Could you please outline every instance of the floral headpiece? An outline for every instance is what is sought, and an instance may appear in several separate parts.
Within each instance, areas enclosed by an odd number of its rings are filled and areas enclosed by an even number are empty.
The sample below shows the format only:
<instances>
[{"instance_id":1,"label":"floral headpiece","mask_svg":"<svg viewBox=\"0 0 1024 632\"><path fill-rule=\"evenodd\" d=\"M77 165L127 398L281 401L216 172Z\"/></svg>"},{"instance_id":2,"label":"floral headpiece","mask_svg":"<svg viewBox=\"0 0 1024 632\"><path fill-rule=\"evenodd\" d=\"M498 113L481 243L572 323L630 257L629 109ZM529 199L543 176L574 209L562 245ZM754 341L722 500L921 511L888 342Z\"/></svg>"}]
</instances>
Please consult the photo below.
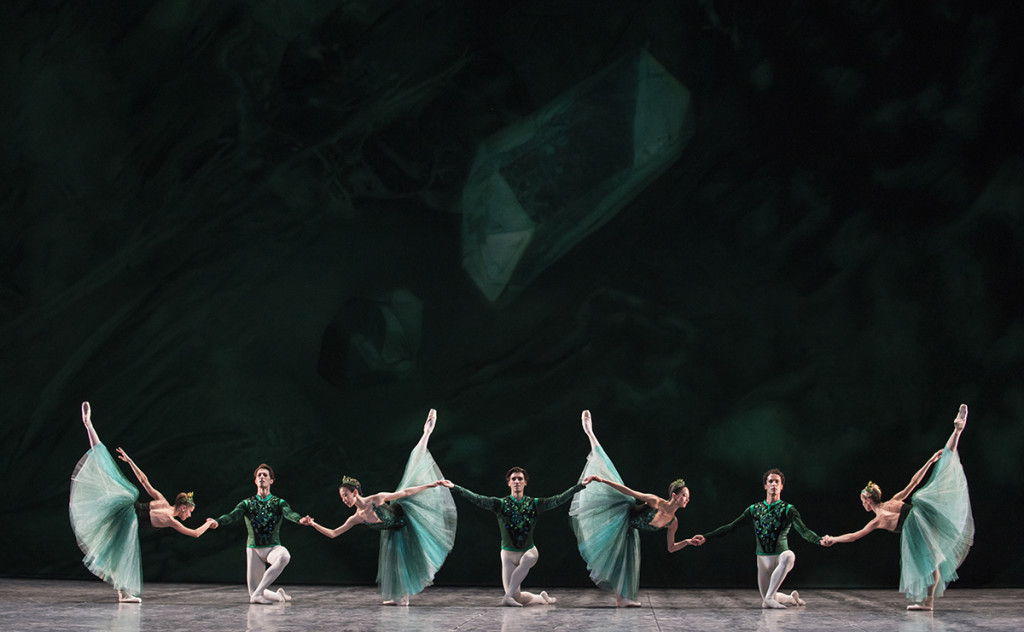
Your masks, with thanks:
<instances>
[{"instance_id":1,"label":"floral headpiece","mask_svg":"<svg viewBox=\"0 0 1024 632\"><path fill-rule=\"evenodd\" d=\"M352 477L348 476L343 476L341 484L354 487L361 490L361 485L358 480Z\"/></svg>"},{"instance_id":2,"label":"floral headpiece","mask_svg":"<svg viewBox=\"0 0 1024 632\"><path fill-rule=\"evenodd\" d=\"M191 506L195 506L195 504L193 498L194 492L190 491L190 492L185 493L184 502Z\"/></svg>"},{"instance_id":3,"label":"floral headpiece","mask_svg":"<svg viewBox=\"0 0 1024 632\"><path fill-rule=\"evenodd\" d=\"M670 490L686 486L685 480L681 478L675 480L670 484L669 488Z\"/></svg>"},{"instance_id":4,"label":"floral headpiece","mask_svg":"<svg viewBox=\"0 0 1024 632\"><path fill-rule=\"evenodd\" d=\"M872 493L873 489L878 487L876 484L869 480L868 484L864 488L861 493L869 495Z\"/></svg>"}]
</instances>

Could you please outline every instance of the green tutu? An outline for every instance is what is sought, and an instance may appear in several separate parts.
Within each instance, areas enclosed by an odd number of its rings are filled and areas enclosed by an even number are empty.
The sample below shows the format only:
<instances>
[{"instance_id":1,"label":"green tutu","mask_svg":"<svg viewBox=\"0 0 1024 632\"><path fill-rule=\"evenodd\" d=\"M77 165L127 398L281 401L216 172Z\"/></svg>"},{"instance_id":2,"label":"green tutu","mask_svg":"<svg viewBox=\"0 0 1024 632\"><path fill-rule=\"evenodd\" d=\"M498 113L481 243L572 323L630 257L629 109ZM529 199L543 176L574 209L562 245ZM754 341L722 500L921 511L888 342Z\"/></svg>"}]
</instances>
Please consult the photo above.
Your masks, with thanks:
<instances>
[{"instance_id":1,"label":"green tutu","mask_svg":"<svg viewBox=\"0 0 1024 632\"><path fill-rule=\"evenodd\" d=\"M958 453L947 448L937 463L928 482L910 497L912 506L902 527L901 540L901 573L900 590L910 600L917 603L926 599L929 587L935 582L935 570L939 571L939 580L935 588L934 597L941 597L947 584L958 578L956 570L966 557L973 543L974 525L966 477Z\"/></svg>"},{"instance_id":2,"label":"green tutu","mask_svg":"<svg viewBox=\"0 0 1024 632\"><path fill-rule=\"evenodd\" d=\"M570 522L577 538L580 552L587 565L591 578L599 587L631 600L637 600L640 568L640 542L637 530L630 526L631 513L636 504L635 499L604 484L593 483L575 494L569 509ZM580 481L591 474L622 484L622 479L602 447L597 444L588 456Z\"/></svg>"},{"instance_id":3,"label":"green tutu","mask_svg":"<svg viewBox=\"0 0 1024 632\"><path fill-rule=\"evenodd\" d=\"M103 443L98 443L87 452L78 463L71 477L69 510L71 525L80 548L85 554L83 562L90 571L115 587L136 596L141 594L142 584L141 558L138 531L138 521L133 506L140 493L123 475Z\"/></svg>"},{"instance_id":4,"label":"green tutu","mask_svg":"<svg viewBox=\"0 0 1024 632\"><path fill-rule=\"evenodd\" d=\"M433 583L434 577L454 545L457 521L455 504L449 489L441 485L393 502L404 512L405 524L402 528L381 531L380 548L377 581L384 600L396 600L417 594ZM425 444L421 442L417 444L410 456L397 490L435 482L444 478Z\"/></svg>"}]
</instances>

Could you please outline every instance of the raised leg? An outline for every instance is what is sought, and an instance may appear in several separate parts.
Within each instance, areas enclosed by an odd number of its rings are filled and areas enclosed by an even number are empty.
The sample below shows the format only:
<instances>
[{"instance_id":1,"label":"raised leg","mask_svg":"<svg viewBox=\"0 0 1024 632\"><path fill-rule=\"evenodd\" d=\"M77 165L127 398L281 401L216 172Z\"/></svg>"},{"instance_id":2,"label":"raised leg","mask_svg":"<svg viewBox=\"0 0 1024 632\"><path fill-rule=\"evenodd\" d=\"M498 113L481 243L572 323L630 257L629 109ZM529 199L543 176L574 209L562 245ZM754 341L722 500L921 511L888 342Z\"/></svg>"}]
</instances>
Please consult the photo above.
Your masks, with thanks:
<instances>
[{"instance_id":1,"label":"raised leg","mask_svg":"<svg viewBox=\"0 0 1024 632\"><path fill-rule=\"evenodd\" d=\"M90 448L94 447L101 442L91 422L91 410L89 402L83 402L81 407L83 423L86 429L90 444Z\"/></svg>"},{"instance_id":2,"label":"raised leg","mask_svg":"<svg viewBox=\"0 0 1024 632\"><path fill-rule=\"evenodd\" d=\"M593 430L592 423L592 419L589 410L584 410L582 413L582 423L583 429L590 441L592 451L599 443Z\"/></svg>"},{"instance_id":3,"label":"raised leg","mask_svg":"<svg viewBox=\"0 0 1024 632\"><path fill-rule=\"evenodd\" d=\"M966 425L968 413L968 408L966 404L961 404L957 416L954 420L954 430L947 442L946 447L951 451L956 451L960 436Z\"/></svg>"},{"instance_id":4,"label":"raised leg","mask_svg":"<svg viewBox=\"0 0 1024 632\"><path fill-rule=\"evenodd\" d=\"M430 409L423 429L423 434L419 442L422 445L426 446L435 427L436 423L436 409Z\"/></svg>"}]
</instances>

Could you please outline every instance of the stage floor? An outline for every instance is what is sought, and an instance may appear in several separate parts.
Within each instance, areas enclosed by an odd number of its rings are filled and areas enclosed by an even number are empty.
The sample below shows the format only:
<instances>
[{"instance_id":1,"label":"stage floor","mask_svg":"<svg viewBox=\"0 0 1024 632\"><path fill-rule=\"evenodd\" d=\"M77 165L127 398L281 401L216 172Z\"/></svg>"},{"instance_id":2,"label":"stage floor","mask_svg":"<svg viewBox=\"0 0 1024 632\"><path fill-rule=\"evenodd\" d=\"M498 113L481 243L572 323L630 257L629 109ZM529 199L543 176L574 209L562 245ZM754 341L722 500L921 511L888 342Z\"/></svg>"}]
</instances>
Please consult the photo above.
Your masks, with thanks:
<instances>
[{"instance_id":1,"label":"stage floor","mask_svg":"<svg viewBox=\"0 0 1024 632\"><path fill-rule=\"evenodd\" d=\"M801 590L807 606L782 610L761 610L756 590L641 590L641 608L615 609L613 599L601 590L572 588L549 590L559 600L553 605L512 608L498 606L501 592L499 588L466 588L432 587L415 597L409 607L380 606L373 587L284 586L294 599L290 603L265 606L248 604L244 585L146 583L143 604L117 604L114 589L99 581L0 580L0 628L7 631L46 630L100 630L161 632L173 630L232 631L338 630L495 631L563 630L597 632L612 630L649 631L811 631L946 632L1024 629L1024 590L948 590L935 612L906 612L903 597L894 590Z\"/></svg>"}]
</instances>

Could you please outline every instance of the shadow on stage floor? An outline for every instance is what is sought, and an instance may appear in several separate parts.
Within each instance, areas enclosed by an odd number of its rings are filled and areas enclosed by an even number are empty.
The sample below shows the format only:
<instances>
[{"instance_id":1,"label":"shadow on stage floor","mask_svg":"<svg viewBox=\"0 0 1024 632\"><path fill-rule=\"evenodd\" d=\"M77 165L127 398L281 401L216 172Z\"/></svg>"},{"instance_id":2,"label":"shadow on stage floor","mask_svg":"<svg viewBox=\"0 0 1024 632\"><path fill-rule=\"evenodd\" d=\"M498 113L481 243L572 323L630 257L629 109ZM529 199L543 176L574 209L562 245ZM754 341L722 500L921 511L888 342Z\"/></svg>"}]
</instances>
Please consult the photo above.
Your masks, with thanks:
<instances>
[{"instance_id":1,"label":"shadow on stage floor","mask_svg":"<svg viewBox=\"0 0 1024 632\"><path fill-rule=\"evenodd\" d=\"M655 631L665 630L720 631L806 631L951 632L983 630L1024 630L1024 589L951 589L938 603L936 612L906 612L903 597L894 590L833 590L811 589L800 592L808 605L780 610L762 610L756 590L662 589L641 591L642 608L616 609L611 595L596 589L567 588L548 591L559 600L553 605L517 608L499 607L500 589L432 587L413 598L410 607L380 606L375 589L367 587L286 586L293 600L286 604L250 605L243 585L146 583L142 604L118 604L113 589L99 581L5 580L0 581L0 628L9 631L103 630L160 632L172 630L268 630L401 630L516 631L525 630L602 632L608 630Z\"/></svg>"}]
</instances>

